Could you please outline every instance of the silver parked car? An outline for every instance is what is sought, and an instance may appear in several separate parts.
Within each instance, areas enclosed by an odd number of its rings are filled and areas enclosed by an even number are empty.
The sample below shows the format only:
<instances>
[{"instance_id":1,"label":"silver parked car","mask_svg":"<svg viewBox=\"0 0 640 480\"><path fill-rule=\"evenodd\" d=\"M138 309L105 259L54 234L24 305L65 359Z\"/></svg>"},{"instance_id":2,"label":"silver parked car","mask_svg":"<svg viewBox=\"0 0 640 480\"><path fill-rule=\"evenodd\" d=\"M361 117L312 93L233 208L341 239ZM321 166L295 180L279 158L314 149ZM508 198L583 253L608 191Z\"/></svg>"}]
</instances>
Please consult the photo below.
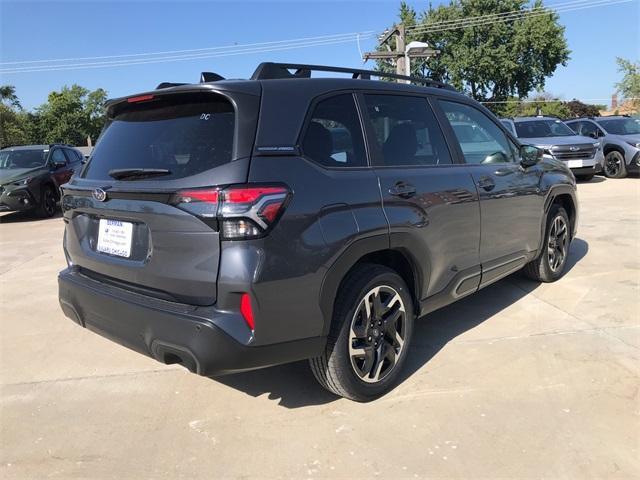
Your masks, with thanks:
<instances>
[{"instance_id":1,"label":"silver parked car","mask_svg":"<svg viewBox=\"0 0 640 480\"><path fill-rule=\"evenodd\" d=\"M527 117L503 118L500 122L524 143L528 143L544 150L546 158L552 158L563 161L571 170L577 178L587 181L592 179L594 175L604 169L604 155L601 144L590 137L578 135L562 121L554 117L538 116L534 117Z\"/></svg>"},{"instance_id":2,"label":"silver parked car","mask_svg":"<svg viewBox=\"0 0 640 480\"><path fill-rule=\"evenodd\" d=\"M602 144L605 157L604 174L610 178L623 178L629 173L638 173L640 169L640 119L626 116L608 116L606 117L596 117L573 119L566 122L574 131L584 136L599 140Z\"/></svg>"}]
</instances>

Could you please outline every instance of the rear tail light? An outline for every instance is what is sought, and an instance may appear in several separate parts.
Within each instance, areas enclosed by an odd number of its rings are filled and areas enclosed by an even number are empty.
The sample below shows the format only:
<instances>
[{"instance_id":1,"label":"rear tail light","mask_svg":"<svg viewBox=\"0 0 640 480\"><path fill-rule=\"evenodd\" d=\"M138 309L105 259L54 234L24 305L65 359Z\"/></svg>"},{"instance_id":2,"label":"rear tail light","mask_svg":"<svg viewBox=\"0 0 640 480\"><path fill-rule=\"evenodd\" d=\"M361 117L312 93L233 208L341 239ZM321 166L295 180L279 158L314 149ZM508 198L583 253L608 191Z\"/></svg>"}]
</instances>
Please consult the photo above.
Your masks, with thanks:
<instances>
[{"instance_id":1,"label":"rear tail light","mask_svg":"<svg viewBox=\"0 0 640 480\"><path fill-rule=\"evenodd\" d=\"M283 186L242 185L229 187L225 189L197 189L181 191L173 195L170 203L197 216L210 223L214 221L220 223L220 230L224 239L246 239L260 237L267 233L277 221L284 210L291 195L290 190Z\"/></svg>"}]
</instances>

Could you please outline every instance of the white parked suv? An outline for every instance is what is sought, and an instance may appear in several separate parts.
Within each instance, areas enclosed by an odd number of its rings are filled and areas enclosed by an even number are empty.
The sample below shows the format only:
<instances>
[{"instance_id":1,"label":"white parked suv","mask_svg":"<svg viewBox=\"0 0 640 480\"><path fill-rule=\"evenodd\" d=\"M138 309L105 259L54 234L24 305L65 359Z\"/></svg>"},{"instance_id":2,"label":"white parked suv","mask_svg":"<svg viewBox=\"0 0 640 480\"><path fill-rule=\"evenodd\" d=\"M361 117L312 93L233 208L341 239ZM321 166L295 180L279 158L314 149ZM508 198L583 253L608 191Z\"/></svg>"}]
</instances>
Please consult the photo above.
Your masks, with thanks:
<instances>
[{"instance_id":1,"label":"white parked suv","mask_svg":"<svg viewBox=\"0 0 640 480\"><path fill-rule=\"evenodd\" d=\"M599 140L602 145L605 158L603 170L605 175L610 178L623 178L629 173L638 173L640 169L640 119L627 116L608 116L606 117L594 117L573 119L566 122L573 130L581 135L590 137Z\"/></svg>"}]
</instances>

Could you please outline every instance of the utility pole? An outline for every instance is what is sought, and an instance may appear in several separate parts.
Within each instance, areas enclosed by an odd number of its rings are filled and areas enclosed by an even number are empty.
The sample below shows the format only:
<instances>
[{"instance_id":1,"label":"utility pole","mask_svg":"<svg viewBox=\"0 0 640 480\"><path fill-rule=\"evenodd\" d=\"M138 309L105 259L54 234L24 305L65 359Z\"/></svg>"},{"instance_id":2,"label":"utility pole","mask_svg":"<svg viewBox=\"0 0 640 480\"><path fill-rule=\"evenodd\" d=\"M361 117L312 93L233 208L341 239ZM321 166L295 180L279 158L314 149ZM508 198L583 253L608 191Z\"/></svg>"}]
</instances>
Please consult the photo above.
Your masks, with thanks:
<instances>
[{"instance_id":1,"label":"utility pole","mask_svg":"<svg viewBox=\"0 0 640 480\"><path fill-rule=\"evenodd\" d=\"M404 24L395 25L379 38L380 45L387 45L387 51L381 51L367 52L362 56L365 62L370 59L379 60L390 60L395 62L397 74L410 76L411 69L410 58L419 58L428 59L440 53L440 51L432 48L426 43L413 41L415 42L406 43L406 29ZM395 50L391 50L387 43L393 36L395 39ZM398 82L406 82L403 80L398 80Z\"/></svg>"}]
</instances>

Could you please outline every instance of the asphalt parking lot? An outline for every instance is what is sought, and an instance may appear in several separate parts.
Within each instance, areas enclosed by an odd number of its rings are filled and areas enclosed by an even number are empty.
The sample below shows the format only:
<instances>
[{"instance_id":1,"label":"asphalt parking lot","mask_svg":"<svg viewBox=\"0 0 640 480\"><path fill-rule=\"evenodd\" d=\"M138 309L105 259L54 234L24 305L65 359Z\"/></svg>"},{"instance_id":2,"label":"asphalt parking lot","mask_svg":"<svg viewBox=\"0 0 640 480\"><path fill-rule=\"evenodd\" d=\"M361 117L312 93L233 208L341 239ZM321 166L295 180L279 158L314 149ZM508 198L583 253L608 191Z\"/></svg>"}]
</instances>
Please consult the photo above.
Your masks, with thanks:
<instances>
[{"instance_id":1,"label":"asphalt parking lot","mask_svg":"<svg viewBox=\"0 0 640 480\"><path fill-rule=\"evenodd\" d=\"M56 273L65 265L61 244L63 225L60 217L42 221L19 215L3 216L0 228L0 383L0 477L5 478L317 478L322 477L363 478L640 478L640 179L608 180L599 178L578 186L581 214L578 236L572 246L568 273L558 283L539 285L515 275L419 321L404 381L392 393L371 404L359 404L333 397L317 386L304 362L212 380L190 374L180 367L161 365L80 328L62 315L58 305Z\"/></svg>"}]
</instances>

